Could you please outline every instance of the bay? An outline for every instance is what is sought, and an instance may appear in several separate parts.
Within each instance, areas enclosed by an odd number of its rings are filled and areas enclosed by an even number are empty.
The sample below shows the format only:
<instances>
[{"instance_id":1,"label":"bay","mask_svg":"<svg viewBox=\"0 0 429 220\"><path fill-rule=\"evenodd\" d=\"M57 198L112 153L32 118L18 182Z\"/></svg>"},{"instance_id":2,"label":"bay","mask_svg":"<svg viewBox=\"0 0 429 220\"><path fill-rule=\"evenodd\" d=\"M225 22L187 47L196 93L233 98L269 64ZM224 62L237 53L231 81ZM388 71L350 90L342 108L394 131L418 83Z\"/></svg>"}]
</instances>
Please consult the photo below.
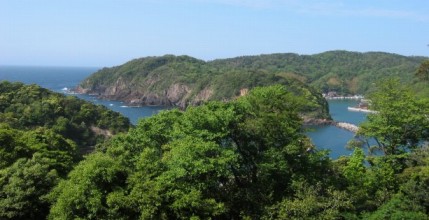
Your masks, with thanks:
<instances>
[{"instance_id":1,"label":"bay","mask_svg":"<svg viewBox=\"0 0 429 220\"><path fill-rule=\"evenodd\" d=\"M0 80L6 80L14 82L22 82L26 84L36 84L56 92L64 92L65 88L73 88L78 85L81 81L91 74L99 69L98 67L50 67L28 66L0 66ZM318 148L327 149L331 150L330 157L334 159L342 155L348 155L352 152L345 148L348 141L352 139L354 134L348 131L332 126L319 126L313 127L312 131L307 132L307 134ZM133 124L136 124L140 118L151 116L166 108L162 106L128 107L123 102L111 100L101 100L93 96L77 94L78 97L96 104L101 104L114 111L119 112L130 119ZM334 120L339 121L352 123L358 125L365 120L366 114L359 112L351 112L347 110L347 106L353 106L357 104L357 100L329 100L330 112Z\"/></svg>"},{"instance_id":2,"label":"bay","mask_svg":"<svg viewBox=\"0 0 429 220\"><path fill-rule=\"evenodd\" d=\"M339 99L341 100L328 100L329 108L330 113L332 118L336 121L340 122L344 122L351 123L357 125L361 124L362 122L366 120L366 117L368 113L350 111L346 108L356 106L359 102L359 100L357 100L347 99L343 100Z\"/></svg>"},{"instance_id":3,"label":"bay","mask_svg":"<svg viewBox=\"0 0 429 220\"><path fill-rule=\"evenodd\" d=\"M311 129L307 134L315 145L321 149L326 149L330 150L330 155L329 155L332 159L336 159L343 155L350 155L353 151L346 149L347 142L354 138L354 133L345 130L334 126L328 126L314 126L309 129ZM357 100L328 100L329 108L330 113L333 120L340 122L346 122L358 125L365 121L368 113L348 111L347 107L352 106L356 106L359 101Z\"/></svg>"}]
</instances>

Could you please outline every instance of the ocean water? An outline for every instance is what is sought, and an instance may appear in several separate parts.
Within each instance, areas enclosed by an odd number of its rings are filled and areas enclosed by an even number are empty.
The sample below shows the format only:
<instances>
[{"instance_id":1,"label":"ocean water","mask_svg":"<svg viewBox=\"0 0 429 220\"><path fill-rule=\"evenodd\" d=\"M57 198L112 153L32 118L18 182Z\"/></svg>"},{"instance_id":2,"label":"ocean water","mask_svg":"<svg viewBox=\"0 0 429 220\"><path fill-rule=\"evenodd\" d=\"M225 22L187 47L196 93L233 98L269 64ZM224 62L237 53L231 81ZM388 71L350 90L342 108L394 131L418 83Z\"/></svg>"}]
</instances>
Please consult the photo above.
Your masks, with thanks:
<instances>
[{"instance_id":1,"label":"ocean water","mask_svg":"<svg viewBox=\"0 0 429 220\"><path fill-rule=\"evenodd\" d=\"M56 92L64 92L63 88L74 88L84 79L92 73L100 69L95 67L44 67L0 66L0 80L6 80L16 82L22 82L28 84L36 84ZM318 148L329 149L331 152L330 157L335 159L342 155L348 155L352 153L345 148L347 142L353 138L353 133L333 126L318 126L306 133ZM148 117L167 108L160 106L134 107L128 107L122 102L118 101L97 99L96 97L87 95L75 95L81 98L94 103L103 105L114 111L120 112L125 116L129 118L132 123L136 124L139 119L143 117ZM357 125L365 120L366 113L348 111L346 107L356 105L358 101L352 100L329 100L330 112L334 120L339 121L352 123Z\"/></svg>"},{"instance_id":2,"label":"ocean water","mask_svg":"<svg viewBox=\"0 0 429 220\"><path fill-rule=\"evenodd\" d=\"M63 88L70 88L74 87L79 84L79 82L92 73L98 70L100 68L92 67L49 67L27 66L0 66L0 80L5 80L15 82L22 82L28 84L37 84L43 87L60 93Z\"/></svg>"}]
</instances>

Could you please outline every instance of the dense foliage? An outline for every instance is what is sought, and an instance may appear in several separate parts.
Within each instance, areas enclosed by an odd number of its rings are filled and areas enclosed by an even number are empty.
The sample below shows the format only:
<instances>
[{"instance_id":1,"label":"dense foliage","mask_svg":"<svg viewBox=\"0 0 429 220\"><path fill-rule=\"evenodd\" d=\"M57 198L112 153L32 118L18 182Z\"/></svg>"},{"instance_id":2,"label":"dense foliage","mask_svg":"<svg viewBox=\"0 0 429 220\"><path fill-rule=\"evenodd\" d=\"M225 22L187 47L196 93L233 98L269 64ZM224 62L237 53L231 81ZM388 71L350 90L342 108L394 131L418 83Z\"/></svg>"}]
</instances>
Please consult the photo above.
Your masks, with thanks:
<instances>
[{"instance_id":1,"label":"dense foliage","mask_svg":"<svg viewBox=\"0 0 429 220\"><path fill-rule=\"evenodd\" d=\"M39 219L47 215L49 208L49 203L46 196L62 177L63 179L73 167L77 163L82 159L82 154L94 149L94 145L103 141L108 135L127 131L130 126L128 119L103 107L94 105L70 96L61 95L35 85L25 85L21 83L12 83L4 81L0 83L0 219Z\"/></svg>"},{"instance_id":2,"label":"dense foliage","mask_svg":"<svg viewBox=\"0 0 429 220\"><path fill-rule=\"evenodd\" d=\"M213 102L197 107L192 107L183 112L177 110L167 111L141 121L129 133L116 136L79 164L69 175L67 180L62 180L49 196L49 200L53 203L49 218L54 219L82 218L87 219L290 219L429 219L429 198L427 191L429 184L429 148L418 145L383 156L366 156L363 149L357 147L350 157L342 157L335 161L330 160L325 152L314 149L309 140L303 133L299 112L306 101L290 92L281 85L252 90L248 95L230 103ZM394 106L410 100L404 99L391 99ZM405 127L411 127L420 122L411 120ZM380 117L384 116L385 108L378 108ZM380 99L382 103L392 93L383 93L385 97ZM379 104L375 98L373 105ZM381 89L390 87L389 83ZM378 127L383 132L385 127ZM369 124L378 122L370 120Z\"/></svg>"},{"instance_id":3,"label":"dense foliage","mask_svg":"<svg viewBox=\"0 0 429 220\"><path fill-rule=\"evenodd\" d=\"M427 99L419 99L412 91L410 86L402 85L398 79L391 79L378 84L375 91L368 96L371 101L371 109L378 113L368 115L368 120L362 124L360 129L359 134L369 137L374 137L377 144L369 150L381 150L386 155L396 155L404 153L419 146L424 141L429 140L429 122L428 118L429 112L429 103Z\"/></svg>"},{"instance_id":4,"label":"dense foliage","mask_svg":"<svg viewBox=\"0 0 429 220\"><path fill-rule=\"evenodd\" d=\"M419 84L418 88L424 88L425 86L413 81L416 69L424 59L423 57L410 57L378 52L361 53L342 51L332 51L314 55L274 54L255 56L246 56L228 59L224 59L207 62L186 56L176 56L168 55L160 57L148 57L133 60L122 65L110 68L105 68L93 74L80 84L84 91L106 97L144 104L178 105L182 107L198 104L208 100L229 100L240 95L240 91L258 86L266 86L276 84L288 85L292 90L301 94L309 93L308 97L313 96L317 103L322 104L323 100L314 89L307 87L308 84L322 92L336 91L341 94L365 94L373 89L373 82L386 79L393 76L400 78L402 82ZM427 70L421 70L418 75L426 79ZM428 96L429 90L424 90Z\"/></svg>"},{"instance_id":5,"label":"dense foliage","mask_svg":"<svg viewBox=\"0 0 429 220\"><path fill-rule=\"evenodd\" d=\"M296 78L315 87L323 92L334 91L345 94L365 94L372 90L373 82L386 79L392 77L398 77L404 82L411 82L413 78L415 71L419 65L424 59L424 57L408 57L399 55L380 52L373 52L363 53L343 51L331 51L313 55L281 54L277 54L254 56L247 56L213 61L216 65L236 68L248 70L253 69L262 69L266 71L281 74L285 74Z\"/></svg>"},{"instance_id":6,"label":"dense foliage","mask_svg":"<svg viewBox=\"0 0 429 220\"><path fill-rule=\"evenodd\" d=\"M371 103L377 111L363 126L360 135L377 138L379 148L386 154L375 156L360 148L356 148L351 156L345 156L333 161L327 157L327 152L316 149L305 135L300 113L311 101L302 96L298 96L287 87L280 85L256 88L247 94L231 102L210 102L197 107L189 107L186 111L172 110L162 112L152 117L143 119L126 133L120 133L97 145L96 150L79 162L78 150L82 147L81 143L96 143L97 138L73 133L68 126L93 125L97 132L110 128L112 133L126 130L130 124L115 113L104 113L105 108L90 105L73 97L62 96L37 87L3 82L1 88L0 159L0 219L252 219L429 219L429 148L425 143L428 133L427 100L418 98L410 89L401 85L395 79L376 86ZM57 118L48 118L43 114L50 114ZM50 103L49 108L43 108L45 102ZM37 120L39 116L47 121Z\"/></svg>"},{"instance_id":7,"label":"dense foliage","mask_svg":"<svg viewBox=\"0 0 429 220\"><path fill-rule=\"evenodd\" d=\"M100 105L95 105L72 96L65 96L48 90L35 85L25 85L21 83L11 83L3 80L0 84L0 122L8 125L15 129L31 130L42 127L49 128L68 139L70 139L82 146L90 146L95 144L97 136L102 136L103 130L110 135L120 132L127 131L130 125L129 120L118 113L109 110L105 107Z\"/></svg>"},{"instance_id":8,"label":"dense foliage","mask_svg":"<svg viewBox=\"0 0 429 220\"><path fill-rule=\"evenodd\" d=\"M274 86L266 88L253 90L250 94L230 103L213 102L199 107L189 108L184 112L173 110L140 121L136 128L125 134L112 139L102 152L89 157L70 173L69 180L61 182L53 193L54 203L51 214L51 219L76 217L83 218L110 218L115 219L150 218L173 219L194 217L205 218L213 217L229 219L249 218L258 218L267 212L266 208L279 202L285 197L294 194L293 183L298 181L314 184L318 181L321 187L330 180L329 171L324 167L330 162L322 153L307 153L312 147L302 130L301 119L298 114L305 101L293 95L282 86Z\"/></svg>"},{"instance_id":9,"label":"dense foliage","mask_svg":"<svg viewBox=\"0 0 429 220\"><path fill-rule=\"evenodd\" d=\"M368 194L361 193L362 189L356 191L360 193L362 210L370 210L378 208L375 212L362 215L366 218L371 219L428 219L429 207L427 191L429 187L429 150L428 144L429 136L429 124L428 111L429 100L425 98L419 98L409 86L401 84L399 79L390 79L384 82L377 83L375 91L370 94L371 108L377 112L368 116L368 120L361 125L358 134L375 140L372 146L369 142L363 145L367 147L368 157L364 158L363 149L357 149L349 162L350 165L353 159L361 161L366 160L371 165L369 169L365 169L360 161L359 166L355 166L350 171L354 185L361 184L360 188L370 189ZM382 156L374 156L377 152L381 152Z\"/></svg>"}]
</instances>

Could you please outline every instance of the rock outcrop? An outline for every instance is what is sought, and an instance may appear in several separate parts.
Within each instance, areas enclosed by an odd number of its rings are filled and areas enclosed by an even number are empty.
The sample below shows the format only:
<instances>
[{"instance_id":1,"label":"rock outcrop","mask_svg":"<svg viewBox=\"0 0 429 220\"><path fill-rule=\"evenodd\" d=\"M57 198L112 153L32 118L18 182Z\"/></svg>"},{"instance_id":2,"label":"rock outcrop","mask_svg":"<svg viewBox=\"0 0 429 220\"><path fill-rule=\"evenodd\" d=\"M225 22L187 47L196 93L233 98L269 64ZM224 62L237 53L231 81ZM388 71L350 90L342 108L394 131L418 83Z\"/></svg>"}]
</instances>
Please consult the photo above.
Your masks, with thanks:
<instances>
[{"instance_id":1,"label":"rock outcrop","mask_svg":"<svg viewBox=\"0 0 429 220\"><path fill-rule=\"evenodd\" d=\"M95 95L102 99L121 100L132 106L176 106L183 109L190 105L198 105L210 99L213 93L213 89L206 88L198 92L198 94L193 97L193 89L184 84L176 83L172 84L167 89L152 91L149 89L134 90L121 79L119 79L114 85L105 87L106 86L96 86L92 89L84 88L81 86L76 87L76 92L86 94Z\"/></svg>"}]
</instances>

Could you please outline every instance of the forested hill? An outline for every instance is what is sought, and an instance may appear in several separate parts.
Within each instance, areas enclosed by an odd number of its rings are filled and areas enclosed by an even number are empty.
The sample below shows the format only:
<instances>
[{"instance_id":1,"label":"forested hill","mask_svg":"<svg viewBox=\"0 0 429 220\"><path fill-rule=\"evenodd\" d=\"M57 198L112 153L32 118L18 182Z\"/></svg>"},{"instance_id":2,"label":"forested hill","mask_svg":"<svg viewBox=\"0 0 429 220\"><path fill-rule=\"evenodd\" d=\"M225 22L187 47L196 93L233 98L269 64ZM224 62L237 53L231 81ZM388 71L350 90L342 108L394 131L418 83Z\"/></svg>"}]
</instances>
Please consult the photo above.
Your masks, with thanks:
<instances>
[{"instance_id":1,"label":"forested hill","mask_svg":"<svg viewBox=\"0 0 429 220\"><path fill-rule=\"evenodd\" d=\"M344 51L331 51L313 55L300 55L291 53L262 55L258 56L246 56L234 58L217 60L210 62L213 66L224 67L224 70L232 69L253 70L255 69L277 74L293 77L311 85L323 92L334 91L346 94L364 94L371 90L374 82L391 77L398 77L405 82L412 83L416 70L419 66L427 57L404 56L395 54L380 52L370 52L364 53Z\"/></svg>"},{"instance_id":2,"label":"forested hill","mask_svg":"<svg viewBox=\"0 0 429 220\"><path fill-rule=\"evenodd\" d=\"M22 83L13 83L5 81L0 81L0 126L26 131L50 130L72 141L81 146L93 146L102 138L113 135L119 132L126 132L131 126L129 119L100 105L96 105L72 96L68 96L50 91L37 85L25 85Z\"/></svg>"},{"instance_id":3,"label":"forested hill","mask_svg":"<svg viewBox=\"0 0 429 220\"><path fill-rule=\"evenodd\" d=\"M0 81L0 219L44 219L49 210L49 203L46 198L49 191L57 184L59 180L65 178L68 173L77 163L83 159L83 154L92 150L97 143L102 143L106 138L118 133L128 131L131 125L128 119L115 112L109 110L105 107L92 104L72 96L67 96L53 92L35 85L25 85L21 83L12 83L5 81Z\"/></svg>"},{"instance_id":4,"label":"forested hill","mask_svg":"<svg viewBox=\"0 0 429 220\"><path fill-rule=\"evenodd\" d=\"M110 68L104 68L93 74L81 83L78 88L80 92L95 94L105 98L121 100L137 105L176 105L182 107L189 105L196 105L208 100L230 100L245 93L249 89L258 86L263 86L275 84L282 84L290 86L296 93L297 87L300 93L310 93L316 97L316 91L305 85L312 85L318 92L336 91L343 94L364 94L371 89L374 82L392 76L397 76L406 82L411 82L419 65L426 58L422 57L409 57L393 54L377 52L362 53L342 51L331 51L314 55L299 55L290 53L240 57L207 62L187 56L179 56L167 55L160 57L148 57L132 60L122 65Z\"/></svg>"},{"instance_id":5,"label":"forested hill","mask_svg":"<svg viewBox=\"0 0 429 220\"><path fill-rule=\"evenodd\" d=\"M216 65L211 62L206 62L187 56L177 56L167 55L160 57L149 57L133 60L123 65L111 68L105 68L95 73L82 82L78 90L80 92L99 95L103 98L122 100L132 105L155 105L178 106L183 109L190 105L198 105L210 100L231 100L237 97L244 95L251 89L258 86L264 86L276 84L286 85L289 91L309 101L303 112L310 116L321 118L329 118L327 104L319 92L298 80L262 70L251 70L227 68L223 65Z\"/></svg>"}]
</instances>

